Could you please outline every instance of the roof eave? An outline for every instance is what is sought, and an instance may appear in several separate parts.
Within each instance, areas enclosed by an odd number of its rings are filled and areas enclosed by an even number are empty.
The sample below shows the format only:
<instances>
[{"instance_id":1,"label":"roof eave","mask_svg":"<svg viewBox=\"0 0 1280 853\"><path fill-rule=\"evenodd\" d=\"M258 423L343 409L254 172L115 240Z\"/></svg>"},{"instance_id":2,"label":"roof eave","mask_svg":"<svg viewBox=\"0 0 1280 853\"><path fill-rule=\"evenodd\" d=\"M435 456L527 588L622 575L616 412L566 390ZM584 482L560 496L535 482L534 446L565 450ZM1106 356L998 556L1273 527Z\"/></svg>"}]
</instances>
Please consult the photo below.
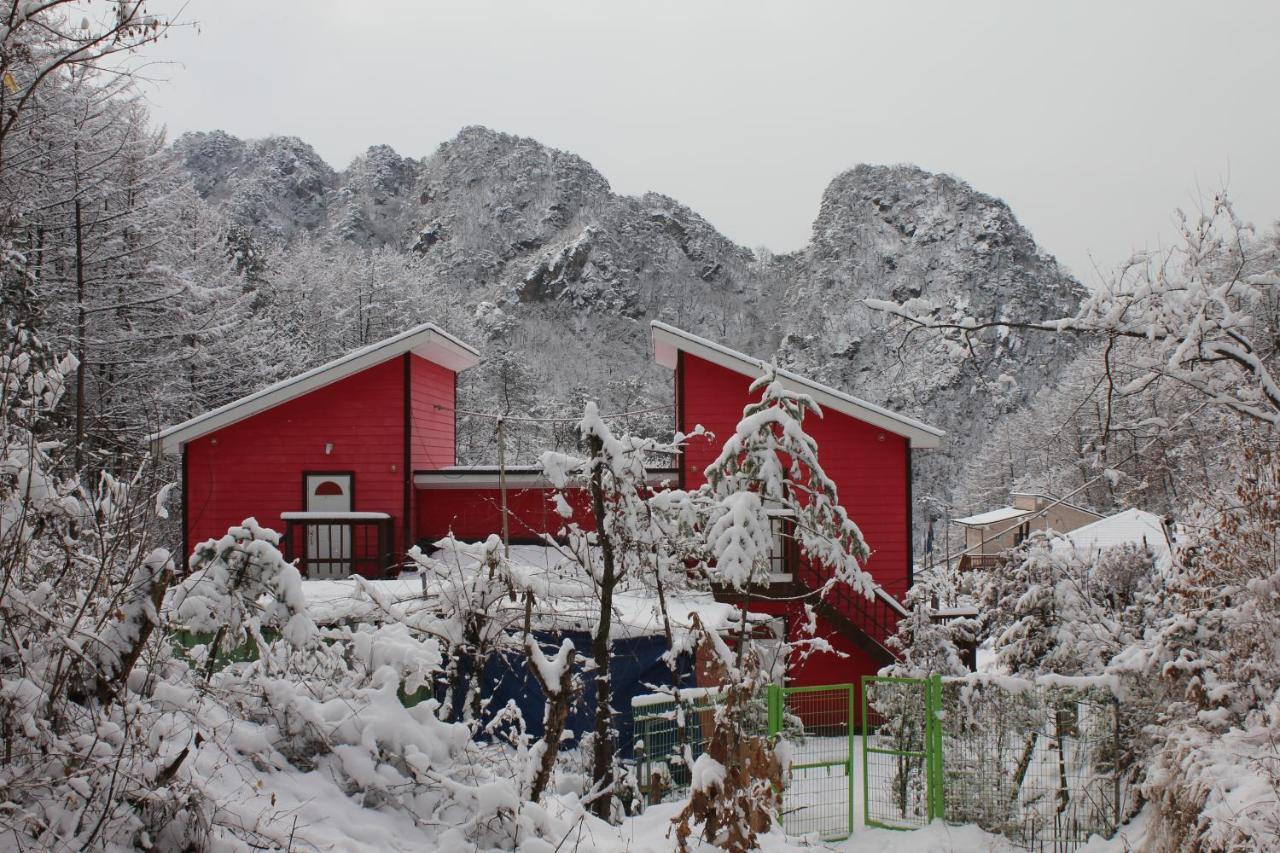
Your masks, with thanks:
<instances>
[{"instance_id":1,"label":"roof eave","mask_svg":"<svg viewBox=\"0 0 1280 853\"><path fill-rule=\"evenodd\" d=\"M432 324L424 324L334 360L148 436L147 440L154 455L177 453L186 443L378 365L407 352L411 352L456 373L473 366L481 360L477 350Z\"/></svg>"},{"instance_id":2,"label":"roof eave","mask_svg":"<svg viewBox=\"0 0 1280 853\"><path fill-rule=\"evenodd\" d=\"M945 432L929 425L812 381L784 369L777 369L777 377L785 387L808 394L823 408L830 408L908 439L914 449L935 449L941 446ZM684 351L741 374L756 377L770 365L764 362L658 321L651 321L651 331L655 360L662 366L675 369L677 352Z\"/></svg>"}]
</instances>

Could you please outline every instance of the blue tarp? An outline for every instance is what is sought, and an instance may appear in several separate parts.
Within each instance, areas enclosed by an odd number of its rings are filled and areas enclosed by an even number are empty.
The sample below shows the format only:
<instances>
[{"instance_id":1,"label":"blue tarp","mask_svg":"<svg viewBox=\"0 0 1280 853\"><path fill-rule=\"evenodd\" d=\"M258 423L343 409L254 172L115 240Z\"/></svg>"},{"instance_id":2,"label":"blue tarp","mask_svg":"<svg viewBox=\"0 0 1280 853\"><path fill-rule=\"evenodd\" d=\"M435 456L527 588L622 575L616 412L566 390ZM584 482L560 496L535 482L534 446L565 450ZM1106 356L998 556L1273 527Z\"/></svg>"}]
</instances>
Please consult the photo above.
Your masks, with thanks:
<instances>
[{"instance_id":1,"label":"blue tarp","mask_svg":"<svg viewBox=\"0 0 1280 853\"><path fill-rule=\"evenodd\" d=\"M668 664L661 658L667 649L665 637L649 635L614 640L612 645L611 670L616 727L618 731L618 747L624 757L631 757L633 740L631 702L634 696L654 692L655 686L670 687L672 679ZM486 667L484 695L489 698L486 715L486 722L511 701L520 709L530 736L542 736L546 697L530 671L527 656L523 654L509 654L491 659ZM578 654L577 670L583 686L582 694L569 713L568 726L577 739L593 730L595 715L595 678L581 670L592 658L590 633L577 631L535 632L535 636L548 655L554 654L566 637L573 642ZM682 687L692 686L692 660L686 655L679 660L678 668Z\"/></svg>"}]
</instances>

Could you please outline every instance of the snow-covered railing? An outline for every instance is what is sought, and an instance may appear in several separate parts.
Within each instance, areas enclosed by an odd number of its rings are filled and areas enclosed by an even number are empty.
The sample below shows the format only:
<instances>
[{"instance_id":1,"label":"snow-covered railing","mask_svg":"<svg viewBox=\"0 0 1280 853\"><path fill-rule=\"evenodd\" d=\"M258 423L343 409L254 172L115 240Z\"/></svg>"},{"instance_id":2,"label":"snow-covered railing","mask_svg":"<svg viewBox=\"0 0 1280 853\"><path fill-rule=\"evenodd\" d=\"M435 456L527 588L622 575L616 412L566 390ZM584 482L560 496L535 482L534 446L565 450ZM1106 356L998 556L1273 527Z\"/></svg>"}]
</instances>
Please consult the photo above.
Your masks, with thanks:
<instances>
[{"instance_id":1,"label":"snow-covered railing","mask_svg":"<svg viewBox=\"0 0 1280 853\"><path fill-rule=\"evenodd\" d=\"M898 622L910 612L894 597L878 585L874 587L873 594L869 597L843 584L835 584L815 609L830 622L838 623L845 621L865 638L870 651L883 658L887 662L897 657L887 645L887 639L896 632ZM799 560L795 577L801 588L813 591L821 588L828 580L822 570L805 560Z\"/></svg>"}]
</instances>

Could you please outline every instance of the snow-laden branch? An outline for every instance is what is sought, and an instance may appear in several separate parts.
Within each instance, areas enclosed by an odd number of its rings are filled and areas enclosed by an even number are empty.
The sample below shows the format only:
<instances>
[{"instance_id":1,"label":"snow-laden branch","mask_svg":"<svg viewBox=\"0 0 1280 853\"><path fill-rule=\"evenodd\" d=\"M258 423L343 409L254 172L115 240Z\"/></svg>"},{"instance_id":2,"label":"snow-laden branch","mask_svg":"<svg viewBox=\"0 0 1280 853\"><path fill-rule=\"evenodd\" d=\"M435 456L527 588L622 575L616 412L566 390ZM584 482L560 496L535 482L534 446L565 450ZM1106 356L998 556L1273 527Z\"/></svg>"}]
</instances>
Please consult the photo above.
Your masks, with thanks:
<instances>
[{"instance_id":1,"label":"snow-laden branch","mask_svg":"<svg viewBox=\"0 0 1280 853\"><path fill-rule=\"evenodd\" d=\"M1139 373L1128 385L1139 389L1162 377L1194 389L1228 411L1270 424L1280 426L1280 382L1277 378L1278 319L1280 308L1275 287L1280 281L1280 251L1274 239L1259 239L1235 215L1229 200L1219 195L1210 210L1191 223L1182 221L1182 244L1167 254L1138 256L1109 287L1092 294L1072 316L1049 320L999 318L982 320L947 315L944 309L919 299L900 304L876 299L863 300L867 308L886 314L909 331L929 331L968 345L985 332L1006 330L1077 335L1091 338L1129 341L1129 365Z\"/></svg>"}]
</instances>

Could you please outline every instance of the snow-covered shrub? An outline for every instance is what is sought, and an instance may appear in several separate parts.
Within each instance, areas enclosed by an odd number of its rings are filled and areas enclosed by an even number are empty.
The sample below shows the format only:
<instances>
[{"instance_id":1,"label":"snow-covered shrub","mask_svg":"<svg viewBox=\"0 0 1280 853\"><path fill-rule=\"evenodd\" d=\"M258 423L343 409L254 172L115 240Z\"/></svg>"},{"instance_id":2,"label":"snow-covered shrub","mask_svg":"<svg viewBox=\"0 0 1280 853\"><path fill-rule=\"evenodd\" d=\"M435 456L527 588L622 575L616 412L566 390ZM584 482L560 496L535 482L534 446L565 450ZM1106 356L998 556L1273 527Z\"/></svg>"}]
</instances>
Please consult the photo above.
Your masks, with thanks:
<instances>
[{"instance_id":1,"label":"snow-covered shrub","mask_svg":"<svg viewBox=\"0 0 1280 853\"><path fill-rule=\"evenodd\" d=\"M172 575L168 552L151 546L147 532L157 505L148 495L144 476L124 478L102 473L91 486L82 484L76 474L59 470L60 444L40 439L75 361L54 359L29 329L5 322L5 344L0 354L0 626L0 803L0 832L16 846L34 849L145 847L164 837L179 848L199 843L211 821L211 805L178 773L187 755L183 745L156 735L166 714L154 698L184 670L154 638L159 600Z\"/></svg>"},{"instance_id":2,"label":"snow-covered shrub","mask_svg":"<svg viewBox=\"0 0 1280 853\"><path fill-rule=\"evenodd\" d=\"M409 551L409 558L429 579L430 632L444 643L448 661L445 676L448 689L441 709L445 715L466 720L474 727L479 726L487 700L483 693L484 673L491 656L505 648L518 650L522 643L514 633L522 626L513 623L509 612L504 615L502 603L530 595L528 578L504 556L503 542L497 535L491 535L482 543L463 543L450 536L436 544L439 550L432 556L426 556L416 546Z\"/></svg>"},{"instance_id":3,"label":"snow-covered shrub","mask_svg":"<svg viewBox=\"0 0 1280 853\"><path fill-rule=\"evenodd\" d=\"M712 730L702 753L691 764L690 798L672 822L678 846L682 853L689 850L689 840L697 831L701 838L721 849L737 853L757 849L759 835L769 830L781 803L782 782L787 769L767 737L745 731L742 718L748 716L760 682L761 663L753 648L742 646L732 651L716 633L705 628L695 615L695 631L709 678L725 686L714 709Z\"/></svg>"},{"instance_id":4,"label":"snow-covered shrub","mask_svg":"<svg viewBox=\"0 0 1280 853\"><path fill-rule=\"evenodd\" d=\"M230 529L226 537L198 545L193 562L198 570L170 596L167 611L177 626L227 637L215 645L234 647L238 638L249 637L260 651L254 659L203 670L199 688L171 694L224 721L230 733L204 748L204 755L217 751L225 765L240 768L268 786L332 784L331 792L392 820L452 828L432 836L439 846L461 845L471 849L513 849L529 839L552 834L552 823L544 810L527 805L520 772L473 742L474 725L443 720L440 704L433 696L408 706L404 698L434 684L444 671L443 642L463 636L469 610L444 619L424 602L394 603L368 583L356 579L356 594L370 599L364 618L317 626L308 611L298 572L275 550L276 534L249 521ZM255 823L277 844L283 826L261 815ZM497 561L481 562L482 569L493 568Z\"/></svg>"},{"instance_id":5,"label":"snow-covered shrub","mask_svg":"<svg viewBox=\"0 0 1280 853\"><path fill-rule=\"evenodd\" d=\"M1248 448L1240 462L1236 494L1223 498L1219 509L1206 509L1176 562L1173 575L1150 610L1152 625L1142 640L1116 657L1111 670L1137 683L1150 698L1150 767L1141 790L1155 805L1167 848L1182 850L1261 849L1275 845L1280 832L1280 765L1274 760L1280 692L1280 456L1271 448Z\"/></svg>"},{"instance_id":6,"label":"snow-covered shrub","mask_svg":"<svg viewBox=\"0 0 1280 853\"><path fill-rule=\"evenodd\" d=\"M217 654L226 654L248 642L254 643L260 655L265 655L269 644L263 632L268 629L283 637L297 650L314 641L316 627L307 613L301 575L297 567L285 561L278 549L279 534L258 524L255 518L248 518L218 539L212 539L196 546L190 562L192 574L174 589L171 605L175 624L188 631L212 636L208 651L211 661Z\"/></svg>"},{"instance_id":7,"label":"snow-covered shrub","mask_svg":"<svg viewBox=\"0 0 1280 853\"><path fill-rule=\"evenodd\" d=\"M935 674L948 675L962 675L968 672L968 667L961 657L961 648L973 644L978 627L977 620L970 618L941 618L935 603L936 595L932 585L927 581L915 584L908 592L905 603L911 612L899 621L895 634L888 639L888 645L899 655L898 659L880 670L881 675L918 678Z\"/></svg>"},{"instance_id":8,"label":"snow-covered shrub","mask_svg":"<svg viewBox=\"0 0 1280 853\"><path fill-rule=\"evenodd\" d=\"M1090 578L1090 567L1073 549L1056 547L1050 535L1035 532L1015 551L1004 569L985 574L981 600L999 663L1006 672L1016 675L1051 673L1068 675L1099 674L1118 651L1132 639L1118 612L1109 607Z\"/></svg>"}]
</instances>

